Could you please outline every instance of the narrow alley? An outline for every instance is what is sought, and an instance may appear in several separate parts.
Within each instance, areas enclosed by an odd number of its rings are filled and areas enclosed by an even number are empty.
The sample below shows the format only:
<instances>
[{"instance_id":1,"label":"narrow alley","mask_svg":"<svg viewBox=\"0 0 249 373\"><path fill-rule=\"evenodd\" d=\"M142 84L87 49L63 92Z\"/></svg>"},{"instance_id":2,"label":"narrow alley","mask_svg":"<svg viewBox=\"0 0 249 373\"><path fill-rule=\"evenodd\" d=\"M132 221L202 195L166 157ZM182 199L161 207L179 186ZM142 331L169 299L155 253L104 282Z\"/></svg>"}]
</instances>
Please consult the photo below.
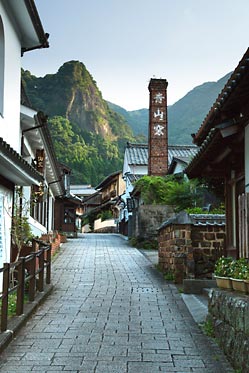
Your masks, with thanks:
<instances>
[{"instance_id":1,"label":"narrow alley","mask_svg":"<svg viewBox=\"0 0 249 373\"><path fill-rule=\"evenodd\" d=\"M174 372L179 373L195 372L199 373L234 372L214 342L204 335L192 318L175 286L165 281L145 256L138 250L130 247L127 241L118 235L104 234L89 234L69 241L63 245L59 254L53 264L52 272L53 292L22 329L1 355L0 371L5 373L34 371L47 372L62 372L134 373Z\"/></svg>"}]
</instances>

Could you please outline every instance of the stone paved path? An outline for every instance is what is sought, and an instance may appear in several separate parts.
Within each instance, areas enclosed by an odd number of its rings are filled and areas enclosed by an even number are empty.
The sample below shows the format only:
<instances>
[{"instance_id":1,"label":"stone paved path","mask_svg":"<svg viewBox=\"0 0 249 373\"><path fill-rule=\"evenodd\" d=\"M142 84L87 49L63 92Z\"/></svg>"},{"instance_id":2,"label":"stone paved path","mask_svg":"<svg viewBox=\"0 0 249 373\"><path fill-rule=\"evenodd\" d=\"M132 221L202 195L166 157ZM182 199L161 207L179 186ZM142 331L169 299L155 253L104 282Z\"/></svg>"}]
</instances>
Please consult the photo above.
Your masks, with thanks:
<instances>
[{"instance_id":1,"label":"stone paved path","mask_svg":"<svg viewBox=\"0 0 249 373\"><path fill-rule=\"evenodd\" d=\"M202 334L190 315L175 286L165 282L148 261L138 250L131 248L125 240L117 235L90 234L64 244L60 253L53 265L53 275L54 291L2 354L0 368L0 372L20 372L25 373L30 371L51 372L91 372L106 373L110 372L121 373L125 372L134 373L174 372L181 373L194 372L203 373L218 373L233 372L216 345Z\"/></svg>"}]
</instances>

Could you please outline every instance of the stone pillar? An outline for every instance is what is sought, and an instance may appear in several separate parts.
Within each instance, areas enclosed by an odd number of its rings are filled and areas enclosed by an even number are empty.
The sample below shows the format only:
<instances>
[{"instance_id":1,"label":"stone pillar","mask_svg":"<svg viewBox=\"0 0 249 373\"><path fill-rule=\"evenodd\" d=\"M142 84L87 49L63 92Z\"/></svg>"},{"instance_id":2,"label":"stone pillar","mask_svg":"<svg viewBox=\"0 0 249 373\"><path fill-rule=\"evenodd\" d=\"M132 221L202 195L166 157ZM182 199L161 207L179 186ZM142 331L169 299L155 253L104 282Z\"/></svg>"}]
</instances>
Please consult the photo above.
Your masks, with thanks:
<instances>
[{"instance_id":1,"label":"stone pillar","mask_svg":"<svg viewBox=\"0 0 249 373\"><path fill-rule=\"evenodd\" d=\"M148 150L148 175L155 176L166 176L168 169L168 141L167 118L167 88L168 84L166 79L151 79L148 87L150 94L149 117L149 130L148 139L149 143Z\"/></svg>"}]
</instances>

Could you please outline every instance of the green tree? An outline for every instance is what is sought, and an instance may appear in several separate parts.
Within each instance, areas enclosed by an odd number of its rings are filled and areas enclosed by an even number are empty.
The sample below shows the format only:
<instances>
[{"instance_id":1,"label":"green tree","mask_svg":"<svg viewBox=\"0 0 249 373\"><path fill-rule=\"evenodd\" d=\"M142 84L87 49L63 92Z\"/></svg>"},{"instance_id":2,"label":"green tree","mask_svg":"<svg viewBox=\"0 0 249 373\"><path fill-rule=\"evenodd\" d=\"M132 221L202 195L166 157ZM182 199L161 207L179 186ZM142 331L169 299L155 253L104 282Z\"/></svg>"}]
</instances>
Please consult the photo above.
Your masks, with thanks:
<instances>
[{"instance_id":1,"label":"green tree","mask_svg":"<svg viewBox=\"0 0 249 373\"><path fill-rule=\"evenodd\" d=\"M141 196L145 204L163 204L172 206L176 212L192 207L201 206L202 202L203 187L198 185L198 182L195 180L185 180L184 178L180 179L175 179L174 174L166 177L152 176L145 176L138 180L135 185L136 190L141 191Z\"/></svg>"}]
</instances>

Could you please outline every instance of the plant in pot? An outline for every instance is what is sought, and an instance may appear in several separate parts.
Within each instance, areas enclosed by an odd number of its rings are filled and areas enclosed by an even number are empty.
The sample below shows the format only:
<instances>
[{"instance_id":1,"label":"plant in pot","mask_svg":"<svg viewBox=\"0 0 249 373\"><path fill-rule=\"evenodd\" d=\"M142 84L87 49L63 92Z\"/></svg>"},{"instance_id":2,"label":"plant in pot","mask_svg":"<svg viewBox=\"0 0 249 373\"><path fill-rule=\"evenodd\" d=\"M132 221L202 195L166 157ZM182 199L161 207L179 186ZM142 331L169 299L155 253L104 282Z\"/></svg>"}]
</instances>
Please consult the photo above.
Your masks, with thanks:
<instances>
[{"instance_id":1,"label":"plant in pot","mask_svg":"<svg viewBox=\"0 0 249 373\"><path fill-rule=\"evenodd\" d=\"M245 271L244 275L245 291L248 295L249 293L249 265L247 271Z\"/></svg>"},{"instance_id":2,"label":"plant in pot","mask_svg":"<svg viewBox=\"0 0 249 373\"><path fill-rule=\"evenodd\" d=\"M232 285L231 276L234 259L231 257L226 257L222 256L216 261L215 266L214 273L216 281L218 287L226 289L232 289Z\"/></svg>"},{"instance_id":3,"label":"plant in pot","mask_svg":"<svg viewBox=\"0 0 249 373\"><path fill-rule=\"evenodd\" d=\"M240 258L233 263L231 267L231 274L232 286L235 291L246 292L247 288L246 285L245 280L248 275L249 269L249 265L247 259L244 258Z\"/></svg>"}]
</instances>

